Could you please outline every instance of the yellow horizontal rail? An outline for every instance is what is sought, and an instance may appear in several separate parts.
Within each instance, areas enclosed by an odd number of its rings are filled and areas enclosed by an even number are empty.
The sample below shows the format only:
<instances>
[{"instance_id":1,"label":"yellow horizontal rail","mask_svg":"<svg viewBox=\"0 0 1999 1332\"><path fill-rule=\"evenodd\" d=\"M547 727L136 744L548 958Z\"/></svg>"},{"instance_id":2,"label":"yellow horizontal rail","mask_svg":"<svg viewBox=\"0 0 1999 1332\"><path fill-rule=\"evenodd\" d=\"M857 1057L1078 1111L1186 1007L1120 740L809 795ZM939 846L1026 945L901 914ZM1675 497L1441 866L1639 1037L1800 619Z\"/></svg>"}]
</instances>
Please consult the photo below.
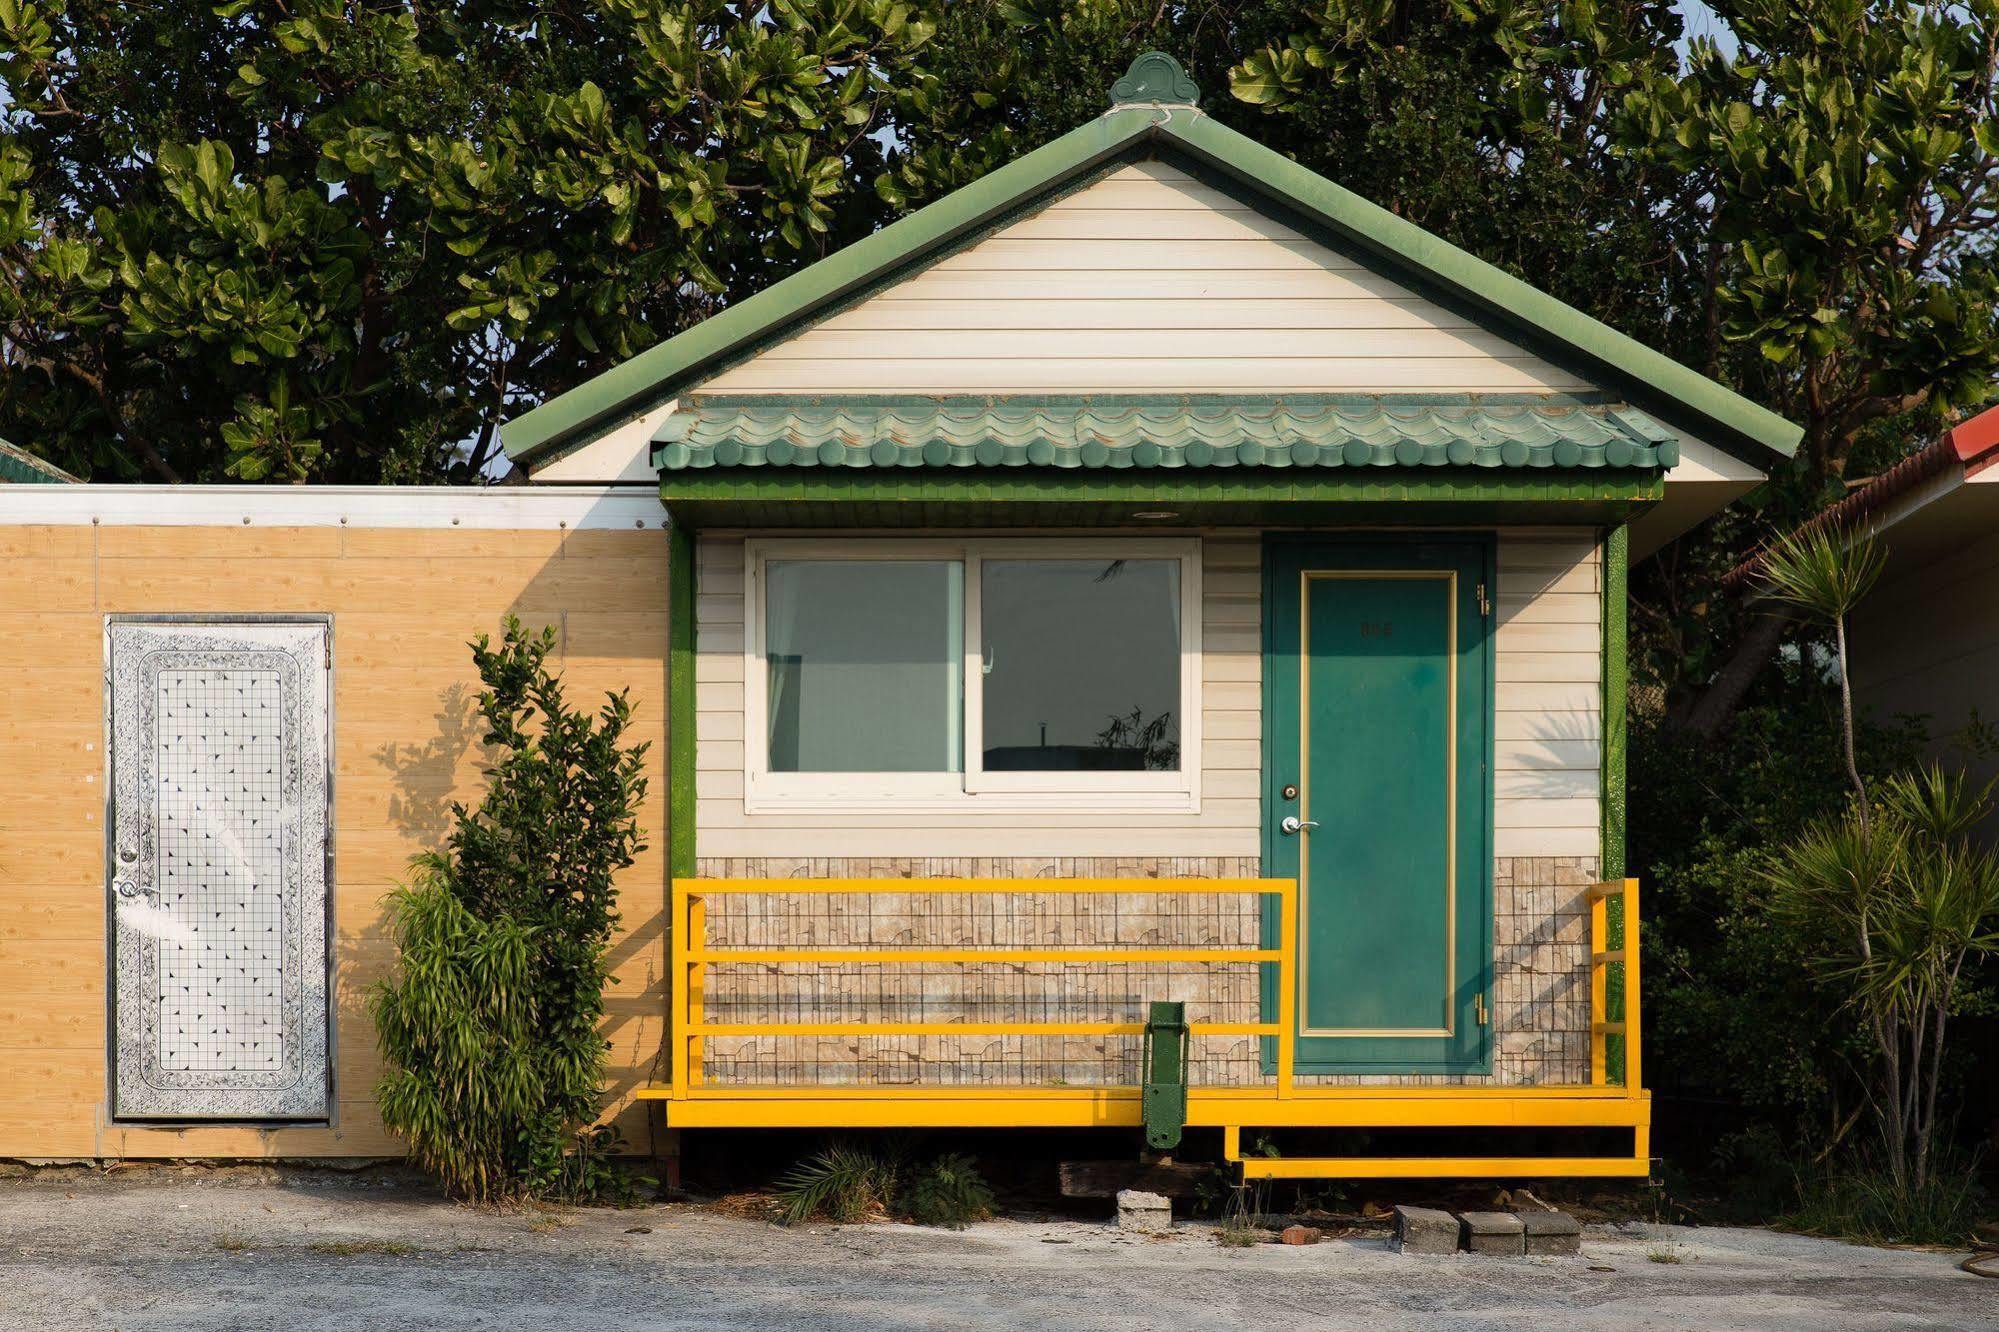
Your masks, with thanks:
<instances>
[{"instance_id":1,"label":"yellow horizontal rail","mask_svg":"<svg viewBox=\"0 0 1999 1332\"><path fill-rule=\"evenodd\" d=\"M970 1035L996 1034L1050 1036L1143 1036L1147 1026L1137 1022L941 1022L703 1023L696 1031L701 1036L799 1036L804 1037ZM1275 1036L1281 1032L1275 1023L1192 1023L1188 1026L1193 1037L1242 1035Z\"/></svg>"},{"instance_id":2,"label":"yellow horizontal rail","mask_svg":"<svg viewBox=\"0 0 1999 1332\"><path fill-rule=\"evenodd\" d=\"M1650 1170L1649 1158L1621 1157L1406 1157L1244 1158L1240 1164L1245 1179L1324 1179L1646 1177Z\"/></svg>"},{"instance_id":3,"label":"yellow horizontal rail","mask_svg":"<svg viewBox=\"0 0 1999 1332\"><path fill-rule=\"evenodd\" d=\"M780 879L676 879L674 890L700 896L760 894L809 895L845 894L860 895L946 895L950 894L1039 895L1062 894L1138 895L1262 895L1282 898L1295 897L1296 888L1293 880L1198 878L1164 879L1075 878L1065 879L1013 878L948 879L943 878L858 879L854 878L788 878Z\"/></svg>"},{"instance_id":4,"label":"yellow horizontal rail","mask_svg":"<svg viewBox=\"0 0 1999 1332\"><path fill-rule=\"evenodd\" d=\"M1284 955L1279 950L1236 948L1132 948L1108 946L1095 948L1050 949L944 948L707 949L690 951L685 960L695 963L776 965L781 964L1058 963L1113 963L1122 965L1164 963L1255 963L1280 961Z\"/></svg>"}]
</instances>

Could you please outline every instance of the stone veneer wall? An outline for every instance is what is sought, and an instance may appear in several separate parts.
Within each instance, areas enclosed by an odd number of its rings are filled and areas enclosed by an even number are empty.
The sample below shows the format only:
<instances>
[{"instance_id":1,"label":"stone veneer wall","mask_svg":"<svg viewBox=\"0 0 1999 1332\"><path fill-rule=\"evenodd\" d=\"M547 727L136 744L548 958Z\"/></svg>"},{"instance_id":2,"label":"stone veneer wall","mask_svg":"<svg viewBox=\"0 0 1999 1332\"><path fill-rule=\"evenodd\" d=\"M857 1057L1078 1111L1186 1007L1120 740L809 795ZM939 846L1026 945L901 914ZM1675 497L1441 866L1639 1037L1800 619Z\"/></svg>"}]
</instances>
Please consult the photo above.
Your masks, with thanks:
<instances>
[{"instance_id":1,"label":"stone veneer wall","mask_svg":"<svg viewBox=\"0 0 1999 1332\"><path fill-rule=\"evenodd\" d=\"M711 947L1078 947L1126 945L1255 948L1260 937L1258 900L1245 894L954 894L944 880L974 878L1257 878L1256 857L1104 858L730 858L699 861L696 873L707 878L871 878L911 880L908 892L848 896L763 894L716 896L707 909ZM1184 999L1192 1021L1252 1022L1259 1018L1254 964L1103 964L898 966L748 964L712 967L704 998L709 1021L1141 1021L1150 1000ZM1594 857L1501 858L1495 865L1495 1059L1491 1075L1301 1076L1301 1083L1383 1085L1581 1083L1589 1073L1588 905L1585 890L1597 875ZM966 1085L1128 1085L1138 1080L1139 1040L1132 1038L969 1035L914 1037L711 1037L704 1044L704 1077L717 1084ZM1206 1085L1251 1085L1264 1079L1254 1037L1213 1037L1195 1041L1193 1080Z\"/></svg>"}]
</instances>

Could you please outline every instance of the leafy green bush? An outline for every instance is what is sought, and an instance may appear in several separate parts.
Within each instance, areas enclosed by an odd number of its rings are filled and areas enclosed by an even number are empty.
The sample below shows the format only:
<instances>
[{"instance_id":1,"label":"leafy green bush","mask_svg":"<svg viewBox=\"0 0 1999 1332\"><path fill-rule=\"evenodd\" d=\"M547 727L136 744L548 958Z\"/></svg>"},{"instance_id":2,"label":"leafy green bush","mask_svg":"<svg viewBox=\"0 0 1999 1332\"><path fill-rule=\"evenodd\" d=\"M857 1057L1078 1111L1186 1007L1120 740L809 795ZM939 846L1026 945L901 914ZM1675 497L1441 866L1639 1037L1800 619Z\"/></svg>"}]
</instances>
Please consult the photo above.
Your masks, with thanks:
<instances>
[{"instance_id":1,"label":"leafy green bush","mask_svg":"<svg viewBox=\"0 0 1999 1332\"><path fill-rule=\"evenodd\" d=\"M595 717L570 708L548 660L557 642L552 628L533 635L509 616L499 647L482 634L471 651L484 688L477 701L493 757L486 796L475 811L454 804L455 826L443 851L417 857L410 881L386 899L398 967L372 996L373 1015L387 1070L376 1094L386 1126L405 1140L415 1162L438 1175L452 1195L477 1199L598 1194L609 1178L603 1155L613 1141L608 1130L592 1127L601 1109L606 1043L600 1033L607 949L616 920L614 875L643 850L635 814L647 786L641 772L647 745L622 744L633 711L624 693L610 694Z\"/></svg>"},{"instance_id":2,"label":"leafy green bush","mask_svg":"<svg viewBox=\"0 0 1999 1332\"><path fill-rule=\"evenodd\" d=\"M901 1196L901 1210L916 1224L963 1230L970 1222L989 1219L993 1213L994 1196L978 1169L974 1158L954 1153L942 1156L912 1174Z\"/></svg>"},{"instance_id":3,"label":"leafy green bush","mask_svg":"<svg viewBox=\"0 0 1999 1332\"><path fill-rule=\"evenodd\" d=\"M1859 1022L1799 964L1807 946L1794 927L1770 912L1761 875L1768 849L1788 843L1817 819L1837 814L1849 798L1837 701L1829 691L1793 683L1740 715L1720 736L1706 740L1651 715L1635 715L1631 731L1630 866L1645 882L1644 950L1646 1079L1657 1097L1659 1145L1668 1157L1691 1169L1734 1165L1737 1154L1764 1157L1758 1143L1783 1142L1809 1159L1848 1133L1867 1096L1858 1075L1869 1049ZM1892 724L1861 723L1855 738L1862 773L1877 776L1910 766L1924 737L1921 725L1906 720ZM1772 1162L1773 1181L1787 1191L1793 1162Z\"/></svg>"}]
</instances>

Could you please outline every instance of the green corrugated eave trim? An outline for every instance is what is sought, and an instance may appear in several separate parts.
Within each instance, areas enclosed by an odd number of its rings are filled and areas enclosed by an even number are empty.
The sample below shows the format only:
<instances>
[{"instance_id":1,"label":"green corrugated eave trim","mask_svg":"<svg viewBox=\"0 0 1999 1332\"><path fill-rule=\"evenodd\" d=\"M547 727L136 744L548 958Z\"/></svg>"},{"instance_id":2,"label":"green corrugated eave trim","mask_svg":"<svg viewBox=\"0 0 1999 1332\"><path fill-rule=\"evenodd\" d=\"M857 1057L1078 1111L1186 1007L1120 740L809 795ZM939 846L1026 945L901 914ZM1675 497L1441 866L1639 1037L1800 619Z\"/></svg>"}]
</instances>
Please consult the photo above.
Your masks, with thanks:
<instances>
[{"instance_id":1,"label":"green corrugated eave trim","mask_svg":"<svg viewBox=\"0 0 1999 1332\"><path fill-rule=\"evenodd\" d=\"M1464 508L1518 504L1650 503L1665 495L1665 480L1655 472L1484 472L1456 469L1325 472L1298 470L1176 470L1060 472L1006 468L960 472L849 470L802 472L772 468L705 468L696 472L671 472L660 478L660 500L666 504L810 504L832 513L853 508L893 508L898 504L967 504L971 506L1186 506L1286 506L1306 504L1447 504Z\"/></svg>"},{"instance_id":2,"label":"green corrugated eave trim","mask_svg":"<svg viewBox=\"0 0 1999 1332\"><path fill-rule=\"evenodd\" d=\"M1801 434L1800 428L1728 389L1186 106L1117 108L507 423L501 433L509 457L522 462L683 389L705 368L775 339L798 322L892 274L1145 141L1170 146L1372 254L1474 306L1496 327L1520 333L1670 418L1683 417L1713 443L1757 460L1761 451L1789 457Z\"/></svg>"},{"instance_id":3,"label":"green corrugated eave trim","mask_svg":"<svg viewBox=\"0 0 1999 1332\"><path fill-rule=\"evenodd\" d=\"M1661 469L1676 465L1679 445L1657 421L1627 404L1559 395L1347 395L1260 396L1028 395L985 397L706 395L691 398L661 425L653 463L664 473L718 467L820 468L984 468L1127 469L1288 468Z\"/></svg>"},{"instance_id":4,"label":"green corrugated eave trim","mask_svg":"<svg viewBox=\"0 0 1999 1332\"><path fill-rule=\"evenodd\" d=\"M23 484L78 484L81 480L4 439L0 439L0 482Z\"/></svg>"}]
</instances>

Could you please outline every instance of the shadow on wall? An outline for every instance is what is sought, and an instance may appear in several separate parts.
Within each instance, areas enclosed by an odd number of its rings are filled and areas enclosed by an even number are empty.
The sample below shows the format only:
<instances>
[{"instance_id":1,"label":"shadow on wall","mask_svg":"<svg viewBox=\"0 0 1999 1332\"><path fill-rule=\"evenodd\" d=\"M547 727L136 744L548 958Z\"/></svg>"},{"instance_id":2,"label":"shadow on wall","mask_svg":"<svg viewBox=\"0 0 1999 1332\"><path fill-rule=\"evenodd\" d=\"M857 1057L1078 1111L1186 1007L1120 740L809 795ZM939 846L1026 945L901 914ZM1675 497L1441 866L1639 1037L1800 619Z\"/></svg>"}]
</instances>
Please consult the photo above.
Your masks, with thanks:
<instances>
[{"instance_id":1,"label":"shadow on wall","mask_svg":"<svg viewBox=\"0 0 1999 1332\"><path fill-rule=\"evenodd\" d=\"M602 601L603 569L582 576L558 557L514 600L514 611L531 630L552 623L560 634L557 663L573 705L593 711L606 689L630 688L635 704L631 741L650 740L648 795L639 815L646 850L619 878L620 926L607 955L604 1033L609 1043L605 1105L631 1150L652 1150L646 1107L630 1099L636 1091L665 1077L667 886L664 770L666 689L664 558L640 611L627 602L600 613L586 607ZM479 683L460 680L437 692L427 734L383 744L370 755L387 785L386 821L414 850L443 849L455 825L454 801L475 809L488 785L479 772L497 755L483 743L485 728L478 707ZM368 925L342 927L335 978L342 1101L372 1101L383 1069L368 1010L373 989L395 963L389 923L373 901L341 914ZM501 632L498 615L491 624L468 625L464 638ZM553 603L578 608L559 612L531 609ZM360 890L386 896L386 886ZM570 541L607 533L575 533ZM468 647L462 670L472 670Z\"/></svg>"}]
</instances>

